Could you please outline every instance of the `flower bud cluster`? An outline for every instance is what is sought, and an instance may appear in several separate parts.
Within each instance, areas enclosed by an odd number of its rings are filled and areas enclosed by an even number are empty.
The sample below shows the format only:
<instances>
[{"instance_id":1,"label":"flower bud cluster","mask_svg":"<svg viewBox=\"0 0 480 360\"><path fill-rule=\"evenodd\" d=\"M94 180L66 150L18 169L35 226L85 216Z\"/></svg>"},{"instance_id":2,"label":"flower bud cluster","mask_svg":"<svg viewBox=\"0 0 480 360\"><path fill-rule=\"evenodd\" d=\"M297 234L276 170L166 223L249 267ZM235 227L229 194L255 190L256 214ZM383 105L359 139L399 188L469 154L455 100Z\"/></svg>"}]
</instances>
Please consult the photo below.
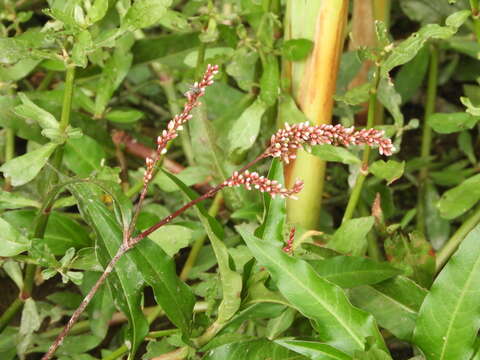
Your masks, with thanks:
<instances>
[{"instance_id":1,"label":"flower bud cluster","mask_svg":"<svg viewBox=\"0 0 480 360\"><path fill-rule=\"evenodd\" d=\"M214 83L213 77L218 73L219 69L218 65L211 65L209 64L200 82L195 82L191 89L185 93L187 100L181 113L174 116L174 117L168 124L166 129L162 131L161 135L157 137L156 159L146 158L146 168L144 176L144 182L148 183L151 179L153 175L153 170L155 163L161 155L165 154L167 151L167 146L168 142L176 138L179 131L183 130L183 125L192 118L191 112L196 107L200 105L199 98L205 94L205 89Z\"/></svg>"},{"instance_id":2,"label":"flower bud cluster","mask_svg":"<svg viewBox=\"0 0 480 360\"><path fill-rule=\"evenodd\" d=\"M285 128L278 130L271 138L270 144L265 153L268 156L277 157L281 158L283 162L287 163L296 158L296 151L303 145L317 145L328 144L348 146L353 145L365 145L378 147L380 154L390 156L394 150L393 144L390 139L384 137L384 131L373 129L363 129L359 131L355 131L353 127L346 128L341 125L332 125L328 124L320 125L311 125L307 122L290 125L285 122Z\"/></svg>"},{"instance_id":3,"label":"flower bud cluster","mask_svg":"<svg viewBox=\"0 0 480 360\"><path fill-rule=\"evenodd\" d=\"M293 249L293 245L295 237L295 233L296 231L295 227L292 227L290 231L289 236L287 240L286 244L283 248L283 251L287 253L292 253Z\"/></svg>"},{"instance_id":4,"label":"flower bud cluster","mask_svg":"<svg viewBox=\"0 0 480 360\"><path fill-rule=\"evenodd\" d=\"M256 189L262 192L266 192L274 198L278 195L282 198L289 198L296 199L295 195L303 189L303 181L297 180L291 189L287 189L275 180L271 180L263 176L261 176L256 172L249 172L247 169L244 173L234 172L232 176L223 183L223 185L229 187L242 186L248 190Z\"/></svg>"}]
</instances>

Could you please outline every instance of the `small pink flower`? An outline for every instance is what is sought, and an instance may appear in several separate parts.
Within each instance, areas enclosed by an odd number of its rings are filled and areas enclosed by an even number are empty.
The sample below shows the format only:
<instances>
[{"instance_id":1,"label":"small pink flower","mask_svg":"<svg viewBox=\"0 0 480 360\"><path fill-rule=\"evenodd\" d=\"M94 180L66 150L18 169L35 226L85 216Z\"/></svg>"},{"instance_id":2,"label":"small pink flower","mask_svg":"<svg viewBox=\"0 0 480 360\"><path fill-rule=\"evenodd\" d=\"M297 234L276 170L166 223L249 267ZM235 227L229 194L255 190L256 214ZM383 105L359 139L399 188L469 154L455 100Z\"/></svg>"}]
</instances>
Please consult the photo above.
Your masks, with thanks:
<instances>
[{"instance_id":1,"label":"small pink flower","mask_svg":"<svg viewBox=\"0 0 480 360\"><path fill-rule=\"evenodd\" d=\"M252 190L255 189L260 191L269 193L273 198L278 195L283 198L288 198L297 199L295 195L303 189L303 181L297 180L291 189L287 189L275 180L271 180L263 176L261 176L256 172L250 172L247 170L242 173L234 172L232 176L223 183L223 185L229 187L242 186L248 190Z\"/></svg>"},{"instance_id":2,"label":"small pink flower","mask_svg":"<svg viewBox=\"0 0 480 360\"><path fill-rule=\"evenodd\" d=\"M278 157L284 162L288 164L291 160L295 159L297 150L303 145L309 145L313 146L317 145L328 144L348 146L353 145L361 145L378 146L380 154L385 155L391 155L394 149L390 139L384 137L384 133L382 130L370 129L363 129L359 131L355 131L353 127L346 128L341 125L316 125L312 126L307 122L290 125L286 123L284 128L279 130L271 137L270 144L265 153L267 156Z\"/></svg>"},{"instance_id":3,"label":"small pink flower","mask_svg":"<svg viewBox=\"0 0 480 360\"><path fill-rule=\"evenodd\" d=\"M282 250L287 253L291 253L293 250L293 245L295 237L295 233L296 231L295 227L292 227L290 231L289 236L285 245Z\"/></svg>"},{"instance_id":4,"label":"small pink flower","mask_svg":"<svg viewBox=\"0 0 480 360\"><path fill-rule=\"evenodd\" d=\"M200 82L195 82L191 89L185 93L187 100L181 113L174 116L174 117L168 124L166 129L162 131L161 135L157 137L157 146L155 159L149 158L146 159L146 170L144 176L144 183L147 184L152 179L154 166L157 160L167 152L167 143L177 137L179 131L183 130L183 125L192 118L191 112L193 109L202 104L197 100L205 94L205 89L214 83L213 77L218 73L219 69L218 65L211 65L209 64Z\"/></svg>"}]
</instances>

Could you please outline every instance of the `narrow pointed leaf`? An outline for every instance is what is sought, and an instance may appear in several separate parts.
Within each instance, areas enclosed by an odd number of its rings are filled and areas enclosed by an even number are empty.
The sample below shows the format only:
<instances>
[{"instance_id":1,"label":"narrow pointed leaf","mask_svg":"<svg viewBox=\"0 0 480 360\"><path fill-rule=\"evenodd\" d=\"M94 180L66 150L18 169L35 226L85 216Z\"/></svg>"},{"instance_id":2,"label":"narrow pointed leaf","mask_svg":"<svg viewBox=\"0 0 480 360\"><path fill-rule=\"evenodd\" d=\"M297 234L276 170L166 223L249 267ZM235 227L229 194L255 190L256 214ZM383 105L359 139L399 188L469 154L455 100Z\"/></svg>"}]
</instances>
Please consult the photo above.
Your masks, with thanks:
<instances>
[{"instance_id":1,"label":"narrow pointed leaf","mask_svg":"<svg viewBox=\"0 0 480 360\"><path fill-rule=\"evenodd\" d=\"M329 345L323 343L311 341L296 340L284 339L279 339L274 342L285 347L293 351L303 355L310 359L315 360L351 360L352 358L343 352Z\"/></svg>"},{"instance_id":2,"label":"narrow pointed leaf","mask_svg":"<svg viewBox=\"0 0 480 360\"><path fill-rule=\"evenodd\" d=\"M144 281L140 272L135 263L131 253L126 253L118 262L114 269L107 279L111 292L114 296L114 300L117 307L125 314L129 321L129 338L127 342L130 350L130 357L133 359L135 353L143 339L148 332L148 324L141 308L141 300ZM105 267L116 253L122 242L122 232L113 215L96 197L89 184L75 184L68 187L77 200L79 208L85 220L94 228L97 238L97 256L101 264Z\"/></svg>"},{"instance_id":3,"label":"narrow pointed leaf","mask_svg":"<svg viewBox=\"0 0 480 360\"><path fill-rule=\"evenodd\" d=\"M223 323L229 320L239 309L241 300L240 295L242 287L242 282L241 275L231 269L229 263L229 256L227 248L223 241L223 229L216 219L210 216L202 204L197 204L196 207L198 215L210 240L217 259L222 287L223 298L218 311L218 322ZM165 172L170 179L175 182L181 191L191 200L196 199L196 194L182 183L179 179L169 173Z\"/></svg>"},{"instance_id":4,"label":"narrow pointed leaf","mask_svg":"<svg viewBox=\"0 0 480 360\"><path fill-rule=\"evenodd\" d=\"M311 260L309 262L317 273L323 278L343 288L350 288L362 285L369 285L378 283L401 273L402 271L385 262L377 262L367 258L351 256L338 256L322 260Z\"/></svg>"},{"instance_id":5,"label":"narrow pointed leaf","mask_svg":"<svg viewBox=\"0 0 480 360\"><path fill-rule=\"evenodd\" d=\"M436 279L420 310L418 319L414 334L414 341L422 350L427 360L433 359L438 360L454 359L459 360L470 359L474 351L474 344L480 325L480 304L478 300L480 293L480 226L476 226L463 241L459 248Z\"/></svg>"},{"instance_id":6,"label":"narrow pointed leaf","mask_svg":"<svg viewBox=\"0 0 480 360\"><path fill-rule=\"evenodd\" d=\"M190 332L193 308L195 300L191 289L177 277L174 264L172 260L161 248L161 247L146 237L133 249L128 252L124 257L128 257L129 262L126 266L126 271L134 271L138 273L139 278L136 285L141 284L145 281L152 287L157 302L165 312L168 318L188 336ZM122 233L118 224L115 220L114 215L107 210L101 203L97 201L95 217L92 224L96 229L102 227L102 222L108 223L111 238L115 233L115 239L118 250L122 239ZM75 185L77 193L79 188L84 191L88 191L87 184ZM103 235L107 236L107 232Z\"/></svg>"},{"instance_id":7,"label":"narrow pointed leaf","mask_svg":"<svg viewBox=\"0 0 480 360\"><path fill-rule=\"evenodd\" d=\"M384 347L383 342L372 316L352 306L343 291L338 287L320 277L307 262L290 256L283 252L281 247L272 245L255 237L245 226L238 226L237 230L241 235L254 256L260 263L267 268L281 293L286 299L302 313L314 321L321 340L349 354L357 350L364 350L366 337L374 337L379 344Z\"/></svg>"},{"instance_id":8,"label":"narrow pointed leaf","mask_svg":"<svg viewBox=\"0 0 480 360\"><path fill-rule=\"evenodd\" d=\"M375 318L380 326L388 330L398 338L402 340L411 341L412 336L418 312L424 299L428 292L413 281L403 276L402 275L371 286L360 286L350 289L349 293L349 297L354 305L372 314Z\"/></svg>"},{"instance_id":9,"label":"narrow pointed leaf","mask_svg":"<svg viewBox=\"0 0 480 360\"><path fill-rule=\"evenodd\" d=\"M25 184L34 179L46 163L57 146L57 144L51 142L42 146L37 149L15 158L7 162L0 167L0 171L3 171L5 177L10 177L12 186L20 186Z\"/></svg>"}]
</instances>

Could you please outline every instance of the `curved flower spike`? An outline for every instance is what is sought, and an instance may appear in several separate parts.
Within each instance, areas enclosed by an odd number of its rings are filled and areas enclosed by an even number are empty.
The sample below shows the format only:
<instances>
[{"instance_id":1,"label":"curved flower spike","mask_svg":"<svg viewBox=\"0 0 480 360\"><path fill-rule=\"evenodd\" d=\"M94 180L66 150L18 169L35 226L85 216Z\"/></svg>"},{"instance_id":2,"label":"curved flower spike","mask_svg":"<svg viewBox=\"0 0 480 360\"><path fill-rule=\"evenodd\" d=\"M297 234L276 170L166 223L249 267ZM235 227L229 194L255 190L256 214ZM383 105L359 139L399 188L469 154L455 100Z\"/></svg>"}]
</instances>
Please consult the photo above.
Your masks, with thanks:
<instances>
[{"instance_id":1,"label":"curved flower spike","mask_svg":"<svg viewBox=\"0 0 480 360\"><path fill-rule=\"evenodd\" d=\"M265 153L266 156L279 157L287 164L292 160L296 158L296 151L303 145L317 145L328 144L348 146L353 145L365 145L378 147L380 154L388 156L392 154L394 150L393 144L390 139L384 137L384 131L373 129L363 129L359 131L355 131L353 127L346 128L341 125L311 125L307 122L291 125L286 123L284 128L277 131L271 138L270 144Z\"/></svg>"},{"instance_id":2,"label":"curved flower spike","mask_svg":"<svg viewBox=\"0 0 480 360\"><path fill-rule=\"evenodd\" d=\"M223 183L223 185L229 187L242 186L249 190L255 189L260 191L269 193L274 198L278 195L283 198L289 198L296 199L295 195L303 189L303 181L297 180L291 189L287 189L275 180L271 180L263 176L261 176L256 172L249 172L247 169L244 173L234 172L232 176Z\"/></svg>"}]
</instances>

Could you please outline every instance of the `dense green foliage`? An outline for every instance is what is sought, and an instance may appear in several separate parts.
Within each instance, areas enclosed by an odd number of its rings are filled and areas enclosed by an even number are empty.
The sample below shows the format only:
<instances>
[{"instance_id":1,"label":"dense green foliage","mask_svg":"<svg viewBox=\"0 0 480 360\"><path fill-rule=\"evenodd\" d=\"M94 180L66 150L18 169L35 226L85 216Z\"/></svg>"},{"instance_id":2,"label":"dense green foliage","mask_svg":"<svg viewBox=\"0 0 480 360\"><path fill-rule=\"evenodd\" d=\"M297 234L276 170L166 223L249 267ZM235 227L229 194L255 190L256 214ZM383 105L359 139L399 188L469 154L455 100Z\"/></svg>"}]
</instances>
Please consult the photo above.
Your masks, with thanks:
<instances>
[{"instance_id":1,"label":"dense green foliage","mask_svg":"<svg viewBox=\"0 0 480 360\"><path fill-rule=\"evenodd\" d=\"M283 198L239 187L223 189L149 234L122 255L55 354L60 360L129 359L219 359L250 360L317 359L390 359L461 360L480 359L480 177L478 173L480 104L480 13L478 0L382 0L362 1L334 0L0 0L0 292L0 360L41 359L125 241L158 223L190 201L206 193L264 151L275 131L286 123L317 122L305 115L298 94L304 64L336 54L318 54L314 28L328 6L349 6L339 66L323 77L336 79L332 123L355 128L373 127L383 130L396 149L388 158L368 146L341 147L336 142L306 149L314 156L328 162L325 178L312 180L323 184L323 200L317 229L291 221L292 211ZM195 91L208 64L218 64L220 70L177 139L170 142L145 196L139 213L136 208L144 182L145 158L153 155L158 137ZM289 168L277 159L262 159L253 169L290 188ZM370 31L358 32L357 16L371 17ZM370 15L355 11L359 3L371 3ZM380 8L390 9L382 18Z\"/></svg>"}]
</instances>

